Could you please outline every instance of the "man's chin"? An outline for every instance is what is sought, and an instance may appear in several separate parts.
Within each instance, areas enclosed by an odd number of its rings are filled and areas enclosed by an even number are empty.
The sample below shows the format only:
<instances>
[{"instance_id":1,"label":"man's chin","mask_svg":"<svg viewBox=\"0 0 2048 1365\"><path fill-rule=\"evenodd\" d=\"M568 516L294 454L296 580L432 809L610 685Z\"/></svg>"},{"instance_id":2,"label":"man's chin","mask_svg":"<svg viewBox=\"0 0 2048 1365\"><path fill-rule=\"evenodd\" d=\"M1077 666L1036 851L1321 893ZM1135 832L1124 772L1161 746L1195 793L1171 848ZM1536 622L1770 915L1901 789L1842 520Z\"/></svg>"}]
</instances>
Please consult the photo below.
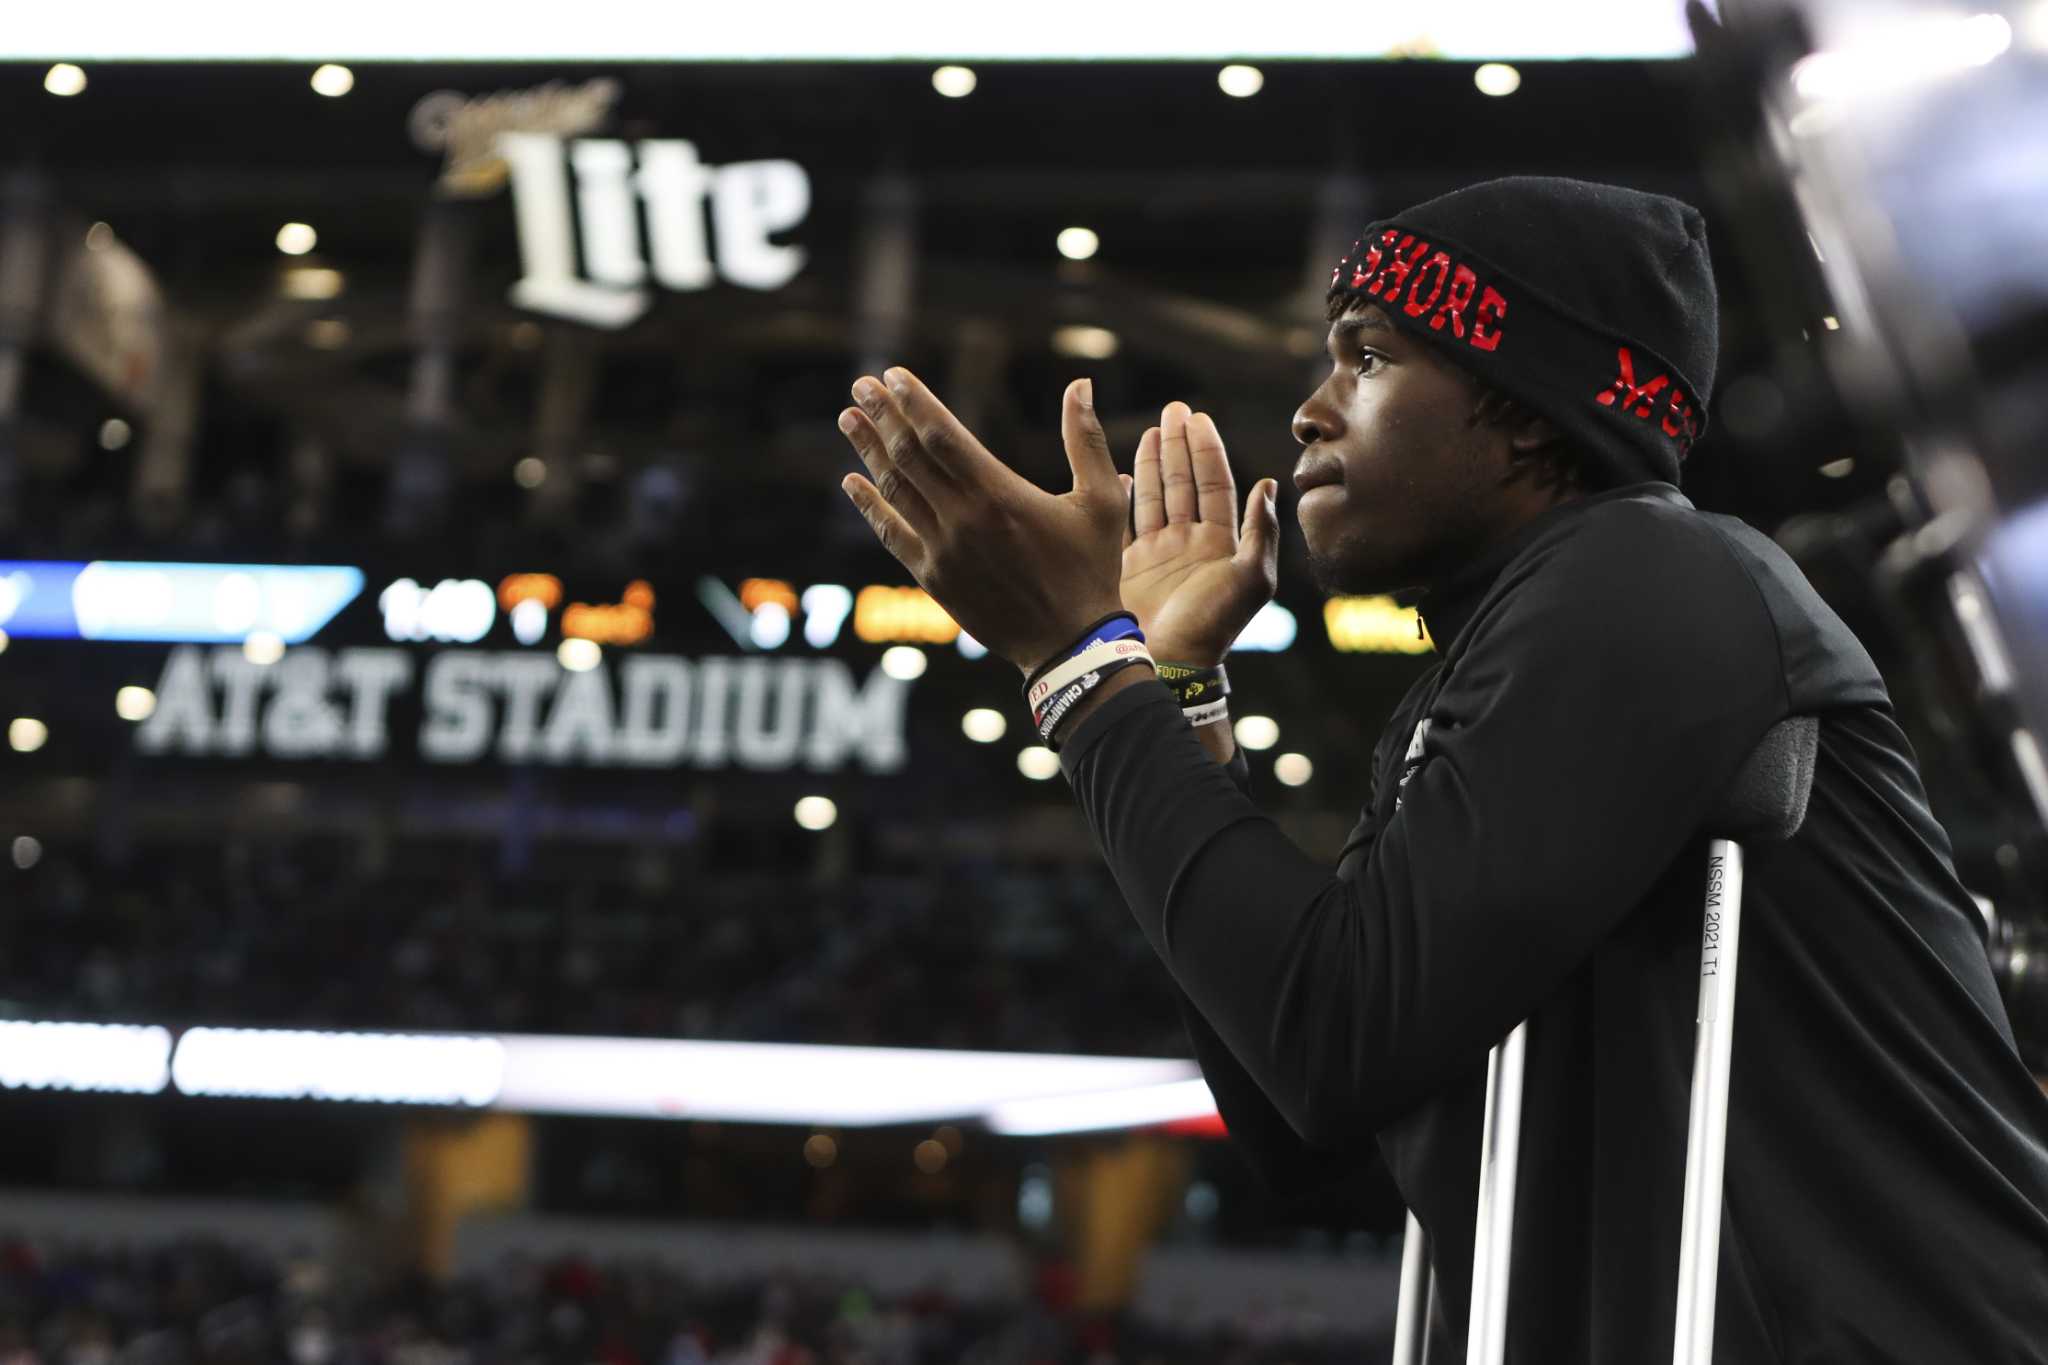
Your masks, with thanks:
<instances>
[{"instance_id":1,"label":"man's chin","mask_svg":"<svg viewBox=\"0 0 2048 1365\"><path fill-rule=\"evenodd\" d=\"M1354 595L1389 593L1407 586L1401 574L1392 566L1377 562L1372 556L1362 553L1356 544L1342 542L1328 550L1320 550L1311 543L1308 547L1308 565L1311 577L1319 591L1327 595Z\"/></svg>"}]
</instances>

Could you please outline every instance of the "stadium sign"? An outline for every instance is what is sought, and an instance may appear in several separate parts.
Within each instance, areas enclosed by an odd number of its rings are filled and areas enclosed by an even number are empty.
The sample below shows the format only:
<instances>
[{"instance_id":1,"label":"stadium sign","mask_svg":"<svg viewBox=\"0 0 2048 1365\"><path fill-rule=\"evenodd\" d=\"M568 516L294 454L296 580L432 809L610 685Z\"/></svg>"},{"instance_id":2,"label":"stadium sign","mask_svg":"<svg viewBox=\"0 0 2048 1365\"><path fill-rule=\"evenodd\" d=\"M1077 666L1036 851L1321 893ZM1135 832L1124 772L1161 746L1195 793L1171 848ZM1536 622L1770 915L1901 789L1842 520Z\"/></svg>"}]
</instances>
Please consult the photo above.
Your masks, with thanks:
<instances>
[{"instance_id":1,"label":"stadium sign","mask_svg":"<svg viewBox=\"0 0 2048 1365\"><path fill-rule=\"evenodd\" d=\"M547 133L501 132L496 146L510 173L523 270L510 295L518 306L595 326L618 329L638 319L650 305L647 282L684 292L706 289L717 279L754 290L776 290L796 275L806 259L802 247L772 243L769 236L800 223L810 207L810 181L801 167L789 160L763 160L712 167L700 161L694 144L683 140L564 139ZM639 205L646 208L647 230L643 247Z\"/></svg>"},{"instance_id":2,"label":"stadium sign","mask_svg":"<svg viewBox=\"0 0 2048 1365\"><path fill-rule=\"evenodd\" d=\"M171 651L156 686L156 708L135 730L135 747L146 755L295 760L375 760L388 756L394 744L393 703L419 689L419 729L405 741L426 762L453 765L485 761L616 768L838 769L853 761L873 772L898 771L906 760L904 714L910 684L876 669L858 686L845 663L833 658L686 657L646 654L572 670L550 655L521 651L300 647L265 665L238 648L185 645Z\"/></svg>"}]
</instances>

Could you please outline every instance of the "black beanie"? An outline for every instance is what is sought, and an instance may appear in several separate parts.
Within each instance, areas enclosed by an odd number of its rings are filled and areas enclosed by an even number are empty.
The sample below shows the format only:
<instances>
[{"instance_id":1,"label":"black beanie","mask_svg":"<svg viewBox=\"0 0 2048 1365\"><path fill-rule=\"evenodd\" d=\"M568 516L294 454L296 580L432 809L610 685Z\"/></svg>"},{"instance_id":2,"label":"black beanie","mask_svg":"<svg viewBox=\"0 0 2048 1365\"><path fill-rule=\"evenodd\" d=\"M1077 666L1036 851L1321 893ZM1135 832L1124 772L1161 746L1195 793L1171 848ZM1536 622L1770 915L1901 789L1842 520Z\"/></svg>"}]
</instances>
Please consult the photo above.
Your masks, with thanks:
<instances>
[{"instance_id":1,"label":"black beanie","mask_svg":"<svg viewBox=\"0 0 2048 1365\"><path fill-rule=\"evenodd\" d=\"M1609 185L1553 177L1513 177L1457 190L1371 225L1333 272L1330 294L1375 300L1398 327L1433 344L1484 381L1547 417L1619 484L1655 479L1676 483L1689 447L1704 429L1718 346L1717 298L1700 212L1677 199Z\"/></svg>"}]
</instances>

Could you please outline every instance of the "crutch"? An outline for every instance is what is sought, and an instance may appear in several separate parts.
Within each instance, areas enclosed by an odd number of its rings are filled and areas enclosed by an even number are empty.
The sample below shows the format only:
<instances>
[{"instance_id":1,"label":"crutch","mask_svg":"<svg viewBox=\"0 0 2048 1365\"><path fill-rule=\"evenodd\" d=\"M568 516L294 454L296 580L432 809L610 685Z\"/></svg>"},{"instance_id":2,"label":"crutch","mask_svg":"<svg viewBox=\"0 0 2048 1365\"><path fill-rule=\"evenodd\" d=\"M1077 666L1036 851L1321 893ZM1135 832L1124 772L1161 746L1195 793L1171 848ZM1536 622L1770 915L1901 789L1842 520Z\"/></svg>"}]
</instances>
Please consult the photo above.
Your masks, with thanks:
<instances>
[{"instance_id":1,"label":"crutch","mask_svg":"<svg viewBox=\"0 0 2048 1365\"><path fill-rule=\"evenodd\" d=\"M1804 820L1817 751L1818 723L1815 717L1793 717L1773 727L1749 758L1706 826L1717 834L1709 844L1700 966L1700 986L1689 1124L1673 1351L1673 1365L1711 1365L1730 1063L1743 873L1743 840L1789 840ZM1467 1365L1503 1365L1527 1020L1490 1052L1476 1220ZM1393 1365L1424 1365L1432 1280L1426 1235L1411 1212L1407 1220Z\"/></svg>"}]
</instances>

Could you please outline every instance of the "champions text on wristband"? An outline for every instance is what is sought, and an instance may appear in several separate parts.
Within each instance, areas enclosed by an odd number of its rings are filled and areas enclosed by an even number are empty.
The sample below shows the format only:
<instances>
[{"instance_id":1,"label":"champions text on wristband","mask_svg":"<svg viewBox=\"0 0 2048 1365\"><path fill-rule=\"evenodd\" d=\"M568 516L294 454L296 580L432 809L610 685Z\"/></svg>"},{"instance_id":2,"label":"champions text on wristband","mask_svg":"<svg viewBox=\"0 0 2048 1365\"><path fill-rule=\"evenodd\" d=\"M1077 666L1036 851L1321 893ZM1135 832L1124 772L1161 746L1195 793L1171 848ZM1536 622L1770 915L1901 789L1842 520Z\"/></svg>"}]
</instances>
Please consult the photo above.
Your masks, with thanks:
<instances>
[{"instance_id":1,"label":"champions text on wristband","mask_svg":"<svg viewBox=\"0 0 2048 1365\"><path fill-rule=\"evenodd\" d=\"M1117 673L1142 661L1134 657L1127 657L1086 672L1053 695L1034 715L1034 722L1043 744L1057 752L1058 746L1054 741L1054 735L1083 698Z\"/></svg>"},{"instance_id":2,"label":"champions text on wristband","mask_svg":"<svg viewBox=\"0 0 2048 1365\"><path fill-rule=\"evenodd\" d=\"M1026 701L1035 714L1052 696L1084 674L1120 660L1143 660L1150 663L1150 652L1141 638L1125 637L1091 645L1051 668L1026 689Z\"/></svg>"}]
</instances>

